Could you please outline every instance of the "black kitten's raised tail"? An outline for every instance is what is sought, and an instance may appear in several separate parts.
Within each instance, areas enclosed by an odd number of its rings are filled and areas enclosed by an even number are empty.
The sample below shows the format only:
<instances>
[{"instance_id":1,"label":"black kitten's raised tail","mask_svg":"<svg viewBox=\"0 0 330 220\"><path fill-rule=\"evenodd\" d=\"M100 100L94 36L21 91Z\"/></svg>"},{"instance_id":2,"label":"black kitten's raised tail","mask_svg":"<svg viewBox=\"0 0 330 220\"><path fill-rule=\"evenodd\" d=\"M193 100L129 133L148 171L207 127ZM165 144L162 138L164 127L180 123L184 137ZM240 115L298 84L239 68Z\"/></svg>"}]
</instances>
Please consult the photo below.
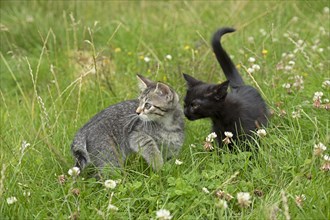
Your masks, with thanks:
<instances>
[{"instance_id":1,"label":"black kitten's raised tail","mask_svg":"<svg viewBox=\"0 0 330 220\"><path fill-rule=\"evenodd\" d=\"M214 34L212 40L212 44L213 50L220 65L227 79L228 81L229 79L230 86L234 89L240 86L244 85L243 79L242 78L237 70L235 66L226 52L223 48L221 44L221 38L224 34L233 32L236 30L235 29L227 27L217 30Z\"/></svg>"}]
</instances>

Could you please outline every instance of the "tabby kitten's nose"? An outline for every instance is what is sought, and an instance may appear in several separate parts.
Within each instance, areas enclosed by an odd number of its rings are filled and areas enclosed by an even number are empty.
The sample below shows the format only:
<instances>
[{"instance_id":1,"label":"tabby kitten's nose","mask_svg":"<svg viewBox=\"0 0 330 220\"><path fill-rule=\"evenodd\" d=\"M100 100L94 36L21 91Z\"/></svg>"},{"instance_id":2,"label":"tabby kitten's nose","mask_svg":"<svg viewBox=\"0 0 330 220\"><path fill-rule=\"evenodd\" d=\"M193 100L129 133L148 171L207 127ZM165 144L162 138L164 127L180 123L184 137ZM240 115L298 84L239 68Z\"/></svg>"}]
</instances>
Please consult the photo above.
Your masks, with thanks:
<instances>
[{"instance_id":1,"label":"tabby kitten's nose","mask_svg":"<svg viewBox=\"0 0 330 220\"><path fill-rule=\"evenodd\" d=\"M138 115L142 112L142 108L138 107L136 110L136 112Z\"/></svg>"}]
</instances>

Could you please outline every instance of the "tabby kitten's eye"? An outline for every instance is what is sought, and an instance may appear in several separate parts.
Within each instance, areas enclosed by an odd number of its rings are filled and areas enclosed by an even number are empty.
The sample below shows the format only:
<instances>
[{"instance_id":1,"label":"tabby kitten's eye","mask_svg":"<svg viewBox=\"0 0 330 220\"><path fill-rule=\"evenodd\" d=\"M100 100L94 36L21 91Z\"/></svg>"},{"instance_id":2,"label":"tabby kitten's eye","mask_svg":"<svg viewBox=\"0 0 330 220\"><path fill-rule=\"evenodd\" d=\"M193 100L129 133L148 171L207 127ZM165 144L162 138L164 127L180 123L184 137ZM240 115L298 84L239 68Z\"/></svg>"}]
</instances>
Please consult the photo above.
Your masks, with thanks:
<instances>
[{"instance_id":1,"label":"tabby kitten's eye","mask_svg":"<svg viewBox=\"0 0 330 220\"><path fill-rule=\"evenodd\" d=\"M145 103L144 107L147 111L148 110L153 106L149 103Z\"/></svg>"}]
</instances>

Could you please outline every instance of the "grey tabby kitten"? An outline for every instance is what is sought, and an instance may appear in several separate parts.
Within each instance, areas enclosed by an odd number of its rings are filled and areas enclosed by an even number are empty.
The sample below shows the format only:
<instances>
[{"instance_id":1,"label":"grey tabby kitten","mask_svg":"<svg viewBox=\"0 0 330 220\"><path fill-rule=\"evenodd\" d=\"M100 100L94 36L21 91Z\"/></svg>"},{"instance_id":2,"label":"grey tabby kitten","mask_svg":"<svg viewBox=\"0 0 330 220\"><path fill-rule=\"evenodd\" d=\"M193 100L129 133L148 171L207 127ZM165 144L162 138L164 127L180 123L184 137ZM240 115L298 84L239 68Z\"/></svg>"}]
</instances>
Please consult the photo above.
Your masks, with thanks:
<instances>
[{"instance_id":1,"label":"grey tabby kitten","mask_svg":"<svg viewBox=\"0 0 330 220\"><path fill-rule=\"evenodd\" d=\"M135 153L140 154L152 168L156 171L160 170L167 159L178 154L184 141L184 123L182 110L179 103L179 97L168 85L158 82L154 82L138 74L139 86L141 93L138 100L132 100L126 101L110 106L96 115L78 131L71 146L72 152L76 160L76 164L81 170L85 168L87 164L92 164L101 170L107 165L118 167L122 167L128 155Z\"/></svg>"}]
</instances>

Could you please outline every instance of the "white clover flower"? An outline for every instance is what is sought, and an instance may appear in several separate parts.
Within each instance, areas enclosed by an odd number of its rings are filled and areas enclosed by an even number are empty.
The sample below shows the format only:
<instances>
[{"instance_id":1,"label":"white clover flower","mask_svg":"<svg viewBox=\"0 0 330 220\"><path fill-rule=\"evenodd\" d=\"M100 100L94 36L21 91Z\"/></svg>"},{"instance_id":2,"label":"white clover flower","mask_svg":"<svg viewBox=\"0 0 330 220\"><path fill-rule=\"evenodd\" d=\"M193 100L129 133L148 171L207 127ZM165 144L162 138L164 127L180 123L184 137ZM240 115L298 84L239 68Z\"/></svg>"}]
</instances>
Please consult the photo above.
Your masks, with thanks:
<instances>
[{"instance_id":1,"label":"white clover flower","mask_svg":"<svg viewBox=\"0 0 330 220\"><path fill-rule=\"evenodd\" d=\"M316 156L321 156L326 149L327 149L325 145L324 144L320 142L320 143L314 145L314 149L313 154Z\"/></svg>"},{"instance_id":2,"label":"white clover flower","mask_svg":"<svg viewBox=\"0 0 330 220\"><path fill-rule=\"evenodd\" d=\"M8 197L7 200L7 204L10 205L16 202L17 202L17 198L13 196L14 197Z\"/></svg>"},{"instance_id":3,"label":"white clover flower","mask_svg":"<svg viewBox=\"0 0 330 220\"><path fill-rule=\"evenodd\" d=\"M248 62L253 63L257 60L253 57L249 57Z\"/></svg>"},{"instance_id":4,"label":"white clover flower","mask_svg":"<svg viewBox=\"0 0 330 220\"><path fill-rule=\"evenodd\" d=\"M330 156L328 155L324 155L323 158L325 161L330 162Z\"/></svg>"},{"instance_id":5,"label":"white clover flower","mask_svg":"<svg viewBox=\"0 0 330 220\"><path fill-rule=\"evenodd\" d=\"M107 208L109 210L118 211L118 207L115 206L111 204L109 204Z\"/></svg>"},{"instance_id":6,"label":"white clover flower","mask_svg":"<svg viewBox=\"0 0 330 220\"><path fill-rule=\"evenodd\" d=\"M167 55L164 57L168 60L172 60L172 56L168 54L169 55Z\"/></svg>"},{"instance_id":7,"label":"white clover flower","mask_svg":"<svg viewBox=\"0 0 330 220\"><path fill-rule=\"evenodd\" d=\"M301 115L299 110L297 111L293 111L292 114L292 118L301 118Z\"/></svg>"},{"instance_id":8,"label":"white clover flower","mask_svg":"<svg viewBox=\"0 0 330 220\"><path fill-rule=\"evenodd\" d=\"M287 63L292 66L295 65L295 62L292 60Z\"/></svg>"},{"instance_id":9,"label":"white clover flower","mask_svg":"<svg viewBox=\"0 0 330 220\"><path fill-rule=\"evenodd\" d=\"M250 66L247 70L247 72L251 74L255 72L255 69L251 68Z\"/></svg>"},{"instance_id":10,"label":"white clover flower","mask_svg":"<svg viewBox=\"0 0 330 220\"><path fill-rule=\"evenodd\" d=\"M250 198L251 200L251 197L249 193L247 192L239 192L237 195L238 204L242 207L245 208L243 207L248 207L251 203Z\"/></svg>"},{"instance_id":11,"label":"white clover flower","mask_svg":"<svg viewBox=\"0 0 330 220\"><path fill-rule=\"evenodd\" d=\"M324 104L325 103L329 103L330 101L329 99L323 99Z\"/></svg>"},{"instance_id":12,"label":"white clover flower","mask_svg":"<svg viewBox=\"0 0 330 220\"><path fill-rule=\"evenodd\" d=\"M261 137L265 137L267 134L265 129L258 129L257 132L258 136Z\"/></svg>"},{"instance_id":13,"label":"white clover flower","mask_svg":"<svg viewBox=\"0 0 330 220\"><path fill-rule=\"evenodd\" d=\"M267 33L264 29L260 29L259 31L263 36L267 35Z\"/></svg>"},{"instance_id":14,"label":"white clover flower","mask_svg":"<svg viewBox=\"0 0 330 220\"><path fill-rule=\"evenodd\" d=\"M210 133L206 138L206 141L209 142L213 142L214 140L217 136L215 132Z\"/></svg>"},{"instance_id":15,"label":"white clover flower","mask_svg":"<svg viewBox=\"0 0 330 220\"><path fill-rule=\"evenodd\" d=\"M295 16L290 20L295 23L298 22L299 18Z\"/></svg>"},{"instance_id":16,"label":"white clover flower","mask_svg":"<svg viewBox=\"0 0 330 220\"><path fill-rule=\"evenodd\" d=\"M223 209L227 209L228 208L228 204L226 200L220 199L216 204L217 207Z\"/></svg>"},{"instance_id":17,"label":"white clover flower","mask_svg":"<svg viewBox=\"0 0 330 220\"><path fill-rule=\"evenodd\" d=\"M182 165L183 163L183 162L177 159L175 161L176 166L177 165Z\"/></svg>"},{"instance_id":18,"label":"white clover flower","mask_svg":"<svg viewBox=\"0 0 330 220\"><path fill-rule=\"evenodd\" d=\"M315 92L314 94L313 101L320 100L322 97L323 96L323 92Z\"/></svg>"},{"instance_id":19,"label":"white clover flower","mask_svg":"<svg viewBox=\"0 0 330 220\"><path fill-rule=\"evenodd\" d=\"M254 43L254 38L255 37L251 36L249 37L248 37L247 41L250 43Z\"/></svg>"},{"instance_id":20,"label":"white clover flower","mask_svg":"<svg viewBox=\"0 0 330 220\"><path fill-rule=\"evenodd\" d=\"M325 88L330 88L330 80L326 80L322 83L322 87Z\"/></svg>"},{"instance_id":21,"label":"white clover flower","mask_svg":"<svg viewBox=\"0 0 330 220\"><path fill-rule=\"evenodd\" d=\"M68 173L70 176L77 177L80 173L80 168L78 167L74 167L70 169L69 169Z\"/></svg>"},{"instance_id":22,"label":"white clover flower","mask_svg":"<svg viewBox=\"0 0 330 220\"><path fill-rule=\"evenodd\" d=\"M204 193L209 194L211 192L205 187L203 187L202 190Z\"/></svg>"},{"instance_id":23,"label":"white clover flower","mask_svg":"<svg viewBox=\"0 0 330 220\"><path fill-rule=\"evenodd\" d=\"M167 220L173 219L172 218L171 214L170 216L170 211L169 211L165 209L161 209L157 211L156 214L156 219Z\"/></svg>"},{"instance_id":24,"label":"white clover flower","mask_svg":"<svg viewBox=\"0 0 330 220\"><path fill-rule=\"evenodd\" d=\"M151 61L151 58L147 57L144 57L144 61L147 63Z\"/></svg>"},{"instance_id":25,"label":"white clover flower","mask_svg":"<svg viewBox=\"0 0 330 220\"><path fill-rule=\"evenodd\" d=\"M290 65L287 65L283 68L287 71L290 71L294 68Z\"/></svg>"},{"instance_id":26,"label":"white clover flower","mask_svg":"<svg viewBox=\"0 0 330 220\"><path fill-rule=\"evenodd\" d=\"M303 193L302 195L298 195L295 197L295 201L298 206L301 207L306 199L306 197Z\"/></svg>"},{"instance_id":27,"label":"white clover flower","mask_svg":"<svg viewBox=\"0 0 330 220\"><path fill-rule=\"evenodd\" d=\"M253 64L252 67L254 70L259 71L260 70L260 66L257 64Z\"/></svg>"},{"instance_id":28,"label":"white clover flower","mask_svg":"<svg viewBox=\"0 0 330 220\"><path fill-rule=\"evenodd\" d=\"M114 189L117 185L116 181L109 179L108 181L107 179L104 183L104 186L109 189Z\"/></svg>"},{"instance_id":29,"label":"white clover flower","mask_svg":"<svg viewBox=\"0 0 330 220\"><path fill-rule=\"evenodd\" d=\"M291 87L290 83L284 83L282 86L283 88L288 89Z\"/></svg>"},{"instance_id":30,"label":"white clover flower","mask_svg":"<svg viewBox=\"0 0 330 220\"><path fill-rule=\"evenodd\" d=\"M324 7L323 10L324 15L325 14L329 14L330 10L329 7Z\"/></svg>"},{"instance_id":31,"label":"white clover flower","mask_svg":"<svg viewBox=\"0 0 330 220\"><path fill-rule=\"evenodd\" d=\"M233 133L231 132L226 131L225 133L224 131L224 135L229 138L232 138L233 137Z\"/></svg>"}]
</instances>

